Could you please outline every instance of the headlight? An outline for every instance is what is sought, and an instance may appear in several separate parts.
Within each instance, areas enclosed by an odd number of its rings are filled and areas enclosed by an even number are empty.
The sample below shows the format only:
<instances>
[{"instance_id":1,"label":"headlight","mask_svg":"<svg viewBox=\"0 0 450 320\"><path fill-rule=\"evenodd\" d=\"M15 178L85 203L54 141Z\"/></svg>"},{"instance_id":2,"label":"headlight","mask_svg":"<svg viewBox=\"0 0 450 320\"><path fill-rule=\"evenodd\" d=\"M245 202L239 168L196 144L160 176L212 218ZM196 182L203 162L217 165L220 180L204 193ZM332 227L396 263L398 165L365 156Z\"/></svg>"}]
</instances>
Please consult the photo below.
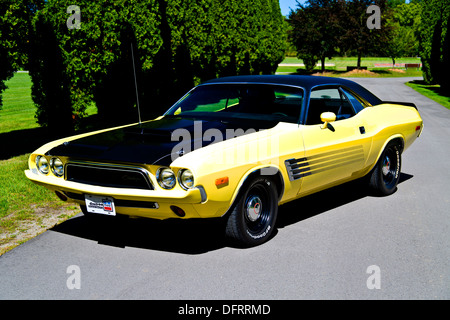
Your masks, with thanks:
<instances>
[{"instance_id":1,"label":"headlight","mask_svg":"<svg viewBox=\"0 0 450 320\"><path fill-rule=\"evenodd\" d=\"M176 182L176 178L174 173L171 169L167 168L161 168L157 170L156 176L158 183L162 188L167 189L171 189L175 186Z\"/></svg>"},{"instance_id":2,"label":"headlight","mask_svg":"<svg viewBox=\"0 0 450 320\"><path fill-rule=\"evenodd\" d=\"M179 182L181 187L186 190L192 188L194 185L194 179L193 175L191 171L187 169L184 169L179 171Z\"/></svg>"},{"instance_id":3,"label":"headlight","mask_svg":"<svg viewBox=\"0 0 450 320\"><path fill-rule=\"evenodd\" d=\"M62 161L58 158L51 158L50 163L50 167L54 175L58 177L62 177L64 174L64 165Z\"/></svg>"},{"instance_id":4,"label":"headlight","mask_svg":"<svg viewBox=\"0 0 450 320\"><path fill-rule=\"evenodd\" d=\"M36 164L37 168L41 173L46 175L47 174L49 173L49 164L47 159L43 156L37 156L36 159Z\"/></svg>"}]
</instances>

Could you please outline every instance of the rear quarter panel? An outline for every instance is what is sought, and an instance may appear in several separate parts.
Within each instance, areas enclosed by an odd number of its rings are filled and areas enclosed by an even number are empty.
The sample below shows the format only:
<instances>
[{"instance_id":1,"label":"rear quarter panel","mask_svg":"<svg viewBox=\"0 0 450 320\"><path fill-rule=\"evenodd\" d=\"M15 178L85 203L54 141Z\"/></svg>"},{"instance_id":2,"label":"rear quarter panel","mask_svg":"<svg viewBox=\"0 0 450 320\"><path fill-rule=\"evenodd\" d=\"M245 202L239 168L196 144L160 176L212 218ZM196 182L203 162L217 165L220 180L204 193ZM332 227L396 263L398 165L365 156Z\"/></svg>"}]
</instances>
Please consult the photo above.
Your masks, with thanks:
<instances>
[{"instance_id":1,"label":"rear quarter panel","mask_svg":"<svg viewBox=\"0 0 450 320\"><path fill-rule=\"evenodd\" d=\"M393 139L400 138L403 140L403 151L410 147L420 134L423 128L423 122L418 112L414 107L390 104L382 104L372 107L365 108L362 112L367 121L366 134L373 136L372 148L366 162L367 169L370 170L376 163L387 144ZM420 125L420 130L415 130Z\"/></svg>"}]
</instances>

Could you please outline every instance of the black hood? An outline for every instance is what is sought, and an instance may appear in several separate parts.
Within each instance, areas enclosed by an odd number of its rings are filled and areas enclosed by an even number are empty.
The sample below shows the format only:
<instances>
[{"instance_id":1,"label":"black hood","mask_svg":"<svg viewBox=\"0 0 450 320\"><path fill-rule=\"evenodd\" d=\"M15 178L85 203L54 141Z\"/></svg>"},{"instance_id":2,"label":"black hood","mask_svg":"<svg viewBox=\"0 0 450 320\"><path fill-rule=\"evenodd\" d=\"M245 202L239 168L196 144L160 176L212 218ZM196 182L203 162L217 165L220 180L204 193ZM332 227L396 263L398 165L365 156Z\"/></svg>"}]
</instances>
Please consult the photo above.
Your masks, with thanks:
<instances>
[{"instance_id":1,"label":"black hood","mask_svg":"<svg viewBox=\"0 0 450 320\"><path fill-rule=\"evenodd\" d=\"M96 134L64 143L48 151L47 156L64 156L79 160L102 162L120 162L168 166L179 154L172 155L173 150L177 151L181 149L185 152L214 143L214 138L209 141L204 141L203 136L204 132L209 129L218 129L222 135L222 140L236 136L274 127L278 122L260 120L254 121L247 119L229 119L225 120L213 119L197 119L173 116L167 116L161 119L141 124ZM172 138L172 133L179 129L186 129L178 132L183 134L182 138ZM180 148L181 144L187 146L190 144L190 148ZM232 131L236 135L231 135Z\"/></svg>"}]
</instances>

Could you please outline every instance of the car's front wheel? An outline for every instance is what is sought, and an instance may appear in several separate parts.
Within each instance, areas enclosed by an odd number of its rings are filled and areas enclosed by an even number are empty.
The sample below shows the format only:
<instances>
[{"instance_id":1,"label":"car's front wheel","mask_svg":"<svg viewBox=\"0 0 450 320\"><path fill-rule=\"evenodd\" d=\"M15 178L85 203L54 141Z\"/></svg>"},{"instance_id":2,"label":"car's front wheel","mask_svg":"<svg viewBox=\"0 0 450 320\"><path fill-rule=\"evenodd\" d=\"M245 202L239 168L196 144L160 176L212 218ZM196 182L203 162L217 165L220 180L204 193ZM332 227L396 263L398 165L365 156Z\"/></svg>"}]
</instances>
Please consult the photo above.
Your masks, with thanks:
<instances>
[{"instance_id":1,"label":"car's front wheel","mask_svg":"<svg viewBox=\"0 0 450 320\"><path fill-rule=\"evenodd\" d=\"M379 195L389 195L395 192L400 177L401 163L401 152L400 148L398 144L394 142L389 142L381 155L381 156L371 173L369 183L370 187Z\"/></svg>"},{"instance_id":2,"label":"car's front wheel","mask_svg":"<svg viewBox=\"0 0 450 320\"><path fill-rule=\"evenodd\" d=\"M266 177L257 177L244 187L232 211L228 217L226 225L226 236L239 245L244 246L253 246L261 244L269 239L275 227L278 210L277 192L276 187L272 180Z\"/></svg>"}]
</instances>

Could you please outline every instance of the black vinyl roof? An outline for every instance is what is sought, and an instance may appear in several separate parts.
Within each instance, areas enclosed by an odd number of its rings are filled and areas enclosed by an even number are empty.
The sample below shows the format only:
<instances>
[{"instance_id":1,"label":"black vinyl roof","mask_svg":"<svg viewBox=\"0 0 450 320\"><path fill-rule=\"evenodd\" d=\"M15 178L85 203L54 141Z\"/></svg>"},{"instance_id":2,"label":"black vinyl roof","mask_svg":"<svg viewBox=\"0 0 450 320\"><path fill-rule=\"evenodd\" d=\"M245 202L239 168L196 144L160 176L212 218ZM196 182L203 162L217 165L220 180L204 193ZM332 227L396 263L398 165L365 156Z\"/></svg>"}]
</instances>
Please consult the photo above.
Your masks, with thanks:
<instances>
[{"instance_id":1,"label":"black vinyl roof","mask_svg":"<svg viewBox=\"0 0 450 320\"><path fill-rule=\"evenodd\" d=\"M252 76L235 76L218 78L204 82L203 84L228 83L250 83L273 84L296 86L304 88L308 92L313 88L317 86L334 85L344 86L358 94L372 105L376 105L382 103L381 99L380 99L363 87L355 82L346 79L331 77L297 75L256 75Z\"/></svg>"}]
</instances>

